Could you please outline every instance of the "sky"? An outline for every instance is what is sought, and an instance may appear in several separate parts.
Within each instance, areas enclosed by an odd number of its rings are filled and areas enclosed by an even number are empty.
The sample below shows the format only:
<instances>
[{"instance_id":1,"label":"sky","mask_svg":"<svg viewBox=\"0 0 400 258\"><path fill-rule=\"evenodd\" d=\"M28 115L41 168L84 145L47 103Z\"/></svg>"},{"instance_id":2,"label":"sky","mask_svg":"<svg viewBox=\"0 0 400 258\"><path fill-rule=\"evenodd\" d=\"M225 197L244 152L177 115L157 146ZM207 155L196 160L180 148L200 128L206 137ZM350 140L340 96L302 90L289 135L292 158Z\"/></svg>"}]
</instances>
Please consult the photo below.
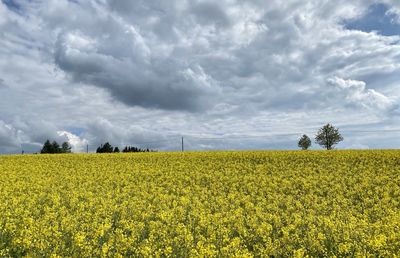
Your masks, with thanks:
<instances>
[{"instance_id":1,"label":"sky","mask_svg":"<svg viewBox=\"0 0 400 258\"><path fill-rule=\"evenodd\" d=\"M115 146L131 145L163 151L179 151L183 136L186 150L220 150L297 149L297 140L305 133L313 139L321 126L329 122L339 128L345 140L337 145L337 149L400 148L400 2L393 0L356 0L352 1L306 0L271 1L257 0L173 0L169 1L159 0L0 0L0 154L38 152L46 139L70 142L74 152L94 151L100 144L108 141ZM313 149L321 149L313 141Z\"/></svg>"}]
</instances>

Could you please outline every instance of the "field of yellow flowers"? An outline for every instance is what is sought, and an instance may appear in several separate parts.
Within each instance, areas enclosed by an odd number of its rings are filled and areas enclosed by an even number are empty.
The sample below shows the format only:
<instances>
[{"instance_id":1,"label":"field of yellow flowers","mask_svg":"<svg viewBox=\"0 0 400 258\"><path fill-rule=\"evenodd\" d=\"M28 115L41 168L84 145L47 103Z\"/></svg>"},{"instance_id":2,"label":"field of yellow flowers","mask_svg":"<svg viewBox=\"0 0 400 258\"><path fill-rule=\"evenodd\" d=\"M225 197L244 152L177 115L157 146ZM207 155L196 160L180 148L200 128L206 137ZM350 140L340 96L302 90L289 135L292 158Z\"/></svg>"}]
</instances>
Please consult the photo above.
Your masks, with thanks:
<instances>
[{"instance_id":1,"label":"field of yellow flowers","mask_svg":"<svg viewBox=\"0 0 400 258\"><path fill-rule=\"evenodd\" d=\"M376 256L391 257L400 256L400 151L273 151L269 152L215 152L181 153L36 155L0 156L0 257L17 256L124 257L128 256L141 257L269 257Z\"/></svg>"}]
</instances>

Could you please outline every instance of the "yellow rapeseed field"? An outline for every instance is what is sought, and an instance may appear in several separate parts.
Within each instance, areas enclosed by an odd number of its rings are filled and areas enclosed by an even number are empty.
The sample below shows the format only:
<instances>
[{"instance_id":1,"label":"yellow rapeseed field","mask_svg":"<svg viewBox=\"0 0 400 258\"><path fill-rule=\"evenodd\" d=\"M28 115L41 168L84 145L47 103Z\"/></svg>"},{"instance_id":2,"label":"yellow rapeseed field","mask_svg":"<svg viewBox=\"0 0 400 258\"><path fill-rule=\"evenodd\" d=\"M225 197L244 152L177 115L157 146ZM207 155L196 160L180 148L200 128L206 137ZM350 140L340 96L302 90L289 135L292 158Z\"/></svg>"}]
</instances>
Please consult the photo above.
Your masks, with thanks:
<instances>
[{"instance_id":1,"label":"yellow rapeseed field","mask_svg":"<svg viewBox=\"0 0 400 258\"><path fill-rule=\"evenodd\" d=\"M400 257L400 151L272 151L268 152L220 152L174 153L38 155L0 156L0 257L60 257L269 257L341 257L348 256L371 257Z\"/></svg>"}]
</instances>

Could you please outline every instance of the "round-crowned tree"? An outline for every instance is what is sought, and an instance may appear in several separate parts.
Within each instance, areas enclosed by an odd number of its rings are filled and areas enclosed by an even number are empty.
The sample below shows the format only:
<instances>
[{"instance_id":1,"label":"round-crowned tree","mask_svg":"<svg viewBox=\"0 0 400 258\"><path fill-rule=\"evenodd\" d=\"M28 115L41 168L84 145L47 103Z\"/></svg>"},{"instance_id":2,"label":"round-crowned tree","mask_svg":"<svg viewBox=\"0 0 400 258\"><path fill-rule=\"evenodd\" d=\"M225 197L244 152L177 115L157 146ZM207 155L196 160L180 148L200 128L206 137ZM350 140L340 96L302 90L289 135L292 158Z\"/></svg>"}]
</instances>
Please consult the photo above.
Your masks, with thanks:
<instances>
[{"instance_id":1,"label":"round-crowned tree","mask_svg":"<svg viewBox=\"0 0 400 258\"><path fill-rule=\"evenodd\" d=\"M303 150L308 150L308 149L311 145L311 140L308 136L304 134L299 140L298 145L298 147L302 149Z\"/></svg>"},{"instance_id":2,"label":"round-crowned tree","mask_svg":"<svg viewBox=\"0 0 400 258\"><path fill-rule=\"evenodd\" d=\"M316 136L315 140L319 145L328 150L332 150L334 145L338 144L339 142L343 141L343 138L339 132L339 130L329 123L327 124L321 128L319 130Z\"/></svg>"}]
</instances>

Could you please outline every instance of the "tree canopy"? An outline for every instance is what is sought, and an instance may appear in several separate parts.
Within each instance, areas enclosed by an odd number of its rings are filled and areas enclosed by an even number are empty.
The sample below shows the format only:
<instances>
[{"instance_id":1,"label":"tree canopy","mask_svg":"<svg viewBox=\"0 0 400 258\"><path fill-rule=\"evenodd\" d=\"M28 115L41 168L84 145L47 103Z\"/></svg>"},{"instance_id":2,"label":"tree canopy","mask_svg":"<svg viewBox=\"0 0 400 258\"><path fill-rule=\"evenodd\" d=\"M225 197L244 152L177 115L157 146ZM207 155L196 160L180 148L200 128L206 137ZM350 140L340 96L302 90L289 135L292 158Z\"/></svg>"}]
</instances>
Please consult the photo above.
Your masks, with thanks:
<instances>
[{"instance_id":1,"label":"tree canopy","mask_svg":"<svg viewBox=\"0 0 400 258\"><path fill-rule=\"evenodd\" d=\"M311 140L308 136L304 134L300 139L298 143L298 147L302 149L303 150L307 150L311 145Z\"/></svg>"},{"instance_id":2,"label":"tree canopy","mask_svg":"<svg viewBox=\"0 0 400 258\"><path fill-rule=\"evenodd\" d=\"M40 153L44 154L48 154L67 153L71 153L71 147L69 143L67 142L63 142L61 146L55 141L51 142L49 141L51 140L46 140L40 152Z\"/></svg>"},{"instance_id":3,"label":"tree canopy","mask_svg":"<svg viewBox=\"0 0 400 258\"><path fill-rule=\"evenodd\" d=\"M343 141L343 138L339 132L339 130L329 123L319 129L315 139L316 143L325 148L328 150L332 150L334 145L338 144L339 142Z\"/></svg>"},{"instance_id":4,"label":"tree canopy","mask_svg":"<svg viewBox=\"0 0 400 258\"><path fill-rule=\"evenodd\" d=\"M148 149L142 149L137 147L131 146L127 146L121 151L125 153L134 152L150 152L150 150Z\"/></svg>"},{"instance_id":5,"label":"tree canopy","mask_svg":"<svg viewBox=\"0 0 400 258\"><path fill-rule=\"evenodd\" d=\"M108 142L106 142L103 146L103 144L99 147L97 148L96 153L113 153L114 151L114 149L112 145Z\"/></svg>"}]
</instances>

